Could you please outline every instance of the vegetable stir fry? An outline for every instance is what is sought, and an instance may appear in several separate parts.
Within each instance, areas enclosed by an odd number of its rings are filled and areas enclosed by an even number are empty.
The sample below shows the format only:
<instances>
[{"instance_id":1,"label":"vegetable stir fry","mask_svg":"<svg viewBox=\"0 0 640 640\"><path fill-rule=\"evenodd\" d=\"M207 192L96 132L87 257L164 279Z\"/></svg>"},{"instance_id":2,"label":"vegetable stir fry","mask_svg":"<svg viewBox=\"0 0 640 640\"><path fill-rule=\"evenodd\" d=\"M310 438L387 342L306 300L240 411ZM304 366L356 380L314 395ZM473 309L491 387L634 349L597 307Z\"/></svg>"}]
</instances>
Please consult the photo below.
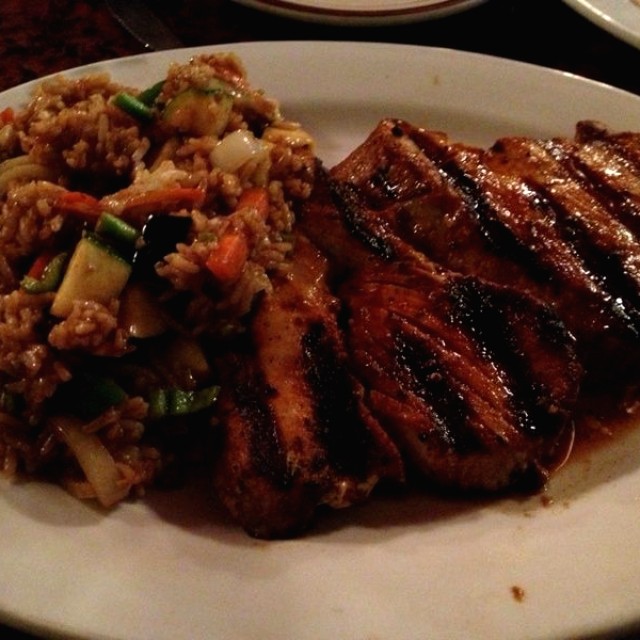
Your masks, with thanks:
<instances>
[{"instance_id":1,"label":"vegetable stir fry","mask_svg":"<svg viewBox=\"0 0 640 640\"><path fill-rule=\"evenodd\" d=\"M60 483L79 498L94 498L106 508L170 477L176 470L191 463L194 443L209 435L221 380L216 376L215 357L231 337L239 335L257 295L269 295L272 272L286 268L296 205L310 195L315 165L312 138L296 123L283 119L277 101L250 86L241 61L233 54L215 54L171 65L164 77L141 90L119 85L103 74L71 80L61 76L41 83L28 106L0 105L0 459L5 474L42 477Z\"/></svg>"}]
</instances>

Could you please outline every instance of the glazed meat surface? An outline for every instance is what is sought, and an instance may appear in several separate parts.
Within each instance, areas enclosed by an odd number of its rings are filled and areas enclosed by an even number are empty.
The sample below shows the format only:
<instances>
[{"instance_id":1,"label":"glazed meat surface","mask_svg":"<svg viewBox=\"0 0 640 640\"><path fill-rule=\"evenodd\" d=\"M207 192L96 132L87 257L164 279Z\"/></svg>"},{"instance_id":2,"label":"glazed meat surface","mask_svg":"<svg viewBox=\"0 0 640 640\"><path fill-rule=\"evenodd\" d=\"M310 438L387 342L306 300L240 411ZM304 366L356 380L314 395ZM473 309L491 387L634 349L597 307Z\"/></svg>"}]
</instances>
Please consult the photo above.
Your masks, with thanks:
<instances>
[{"instance_id":1,"label":"glazed meat surface","mask_svg":"<svg viewBox=\"0 0 640 640\"><path fill-rule=\"evenodd\" d=\"M601 382L612 375L626 375L638 356L640 324L640 250L638 245L640 189L640 140L636 134L611 134L597 123L579 122L575 139L538 139L513 137L500 139L488 150L450 142L443 134L426 131L401 121L383 121L365 143L333 170L334 178L357 187L368 206L374 207L398 236L449 269L526 291L551 304L577 340L578 353L590 379Z\"/></svg>"},{"instance_id":2,"label":"glazed meat surface","mask_svg":"<svg viewBox=\"0 0 640 640\"><path fill-rule=\"evenodd\" d=\"M485 149L450 141L445 134L422 129L402 120L383 120L360 146L329 171L319 166L313 195L299 211L291 273L275 279L273 293L264 297L249 324L250 345L223 358L226 383L220 402L222 444L215 472L217 492L234 518L258 537L281 537L303 532L321 506L343 507L365 500L379 483L417 477L431 484L456 490L492 492L523 487L540 487L571 451L574 434L573 417L581 390L610 379L623 382L632 376L640 345L640 134L611 132L597 122L578 122L574 138L504 137Z\"/></svg>"},{"instance_id":3,"label":"glazed meat surface","mask_svg":"<svg viewBox=\"0 0 640 640\"><path fill-rule=\"evenodd\" d=\"M351 365L364 384L368 406L398 446L411 469L442 486L493 491L525 483L542 484L556 461L565 454L572 440L571 410L577 395L580 368L575 358L573 339L550 308L523 292L445 269L398 237L383 212L371 208L353 184L332 176L318 183L315 196L305 207L299 225L327 254L334 270L332 282L345 307L345 327Z\"/></svg>"},{"instance_id":4,"label":"glazed meat surface","mask_svg":"<svg viewBox=\"0 0 640 640\"><path fill-rule=\"evenodd\" d=\"M328 291L325 283L326 259L302 236L298 234L291 272L275 279L273 293L263 299L251 323L249 348L224 357L222 364L226 382L220 404L222 440L214 478L218 495L233 517L252 535L265 538L292 536L306 529L320 505L341 508L363 501L380 480L402 480L404 472L398 450L363 403L363 388L348 370L342 336L337 325L338 302Z\"/></svg>"}]
</instances>

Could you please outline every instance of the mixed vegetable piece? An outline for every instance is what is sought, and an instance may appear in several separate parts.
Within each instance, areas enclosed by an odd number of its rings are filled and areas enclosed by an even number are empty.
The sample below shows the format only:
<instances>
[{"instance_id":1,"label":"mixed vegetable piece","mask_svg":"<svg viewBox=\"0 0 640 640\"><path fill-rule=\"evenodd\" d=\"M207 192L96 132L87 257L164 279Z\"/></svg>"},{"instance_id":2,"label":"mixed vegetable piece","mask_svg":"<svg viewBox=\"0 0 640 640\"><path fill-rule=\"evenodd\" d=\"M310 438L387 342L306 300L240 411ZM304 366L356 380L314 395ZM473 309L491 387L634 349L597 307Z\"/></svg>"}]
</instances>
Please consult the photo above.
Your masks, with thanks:
<instances>
[{"instance_id":1,"label":"mixed vegetable piece","mask_svg":"<svg viewBox=\"0 0 640 640\"><path fill-rule=\"evenodd\" d=\"M201 88L191 87L184 89L165 102L160 101L165 81L160 81L136 95L126 92L121 92L114 96L113 103L122 110L141 122L150 122L156 118L179 131L197 136L220 135L224 132L231 114L235 98L243 97L241 92L230 84L215 78L209 80L206 87Z\"/></svg>"}]
</instances>

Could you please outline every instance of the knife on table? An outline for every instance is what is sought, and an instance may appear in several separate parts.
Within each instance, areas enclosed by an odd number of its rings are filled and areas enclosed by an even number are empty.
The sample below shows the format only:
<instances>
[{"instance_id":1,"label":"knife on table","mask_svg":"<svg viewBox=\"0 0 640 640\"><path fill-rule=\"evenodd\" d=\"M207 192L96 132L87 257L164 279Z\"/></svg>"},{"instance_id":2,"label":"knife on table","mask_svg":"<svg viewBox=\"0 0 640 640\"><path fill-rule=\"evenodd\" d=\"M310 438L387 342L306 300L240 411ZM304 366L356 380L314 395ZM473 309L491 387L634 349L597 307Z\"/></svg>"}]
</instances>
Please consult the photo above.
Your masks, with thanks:
<instances>
[{"instance_id":1,"label":"knife on table","mask_svg":"<svg viewBox=\"0 0 640 640\"><path fill-rule=\"evenodd\" d=\"M150 8L143 0L104 0L110 12L126 30L144 45L146 49L153 50L171 49L183 47L184 45Z\"/></svg>"}]
</instances>

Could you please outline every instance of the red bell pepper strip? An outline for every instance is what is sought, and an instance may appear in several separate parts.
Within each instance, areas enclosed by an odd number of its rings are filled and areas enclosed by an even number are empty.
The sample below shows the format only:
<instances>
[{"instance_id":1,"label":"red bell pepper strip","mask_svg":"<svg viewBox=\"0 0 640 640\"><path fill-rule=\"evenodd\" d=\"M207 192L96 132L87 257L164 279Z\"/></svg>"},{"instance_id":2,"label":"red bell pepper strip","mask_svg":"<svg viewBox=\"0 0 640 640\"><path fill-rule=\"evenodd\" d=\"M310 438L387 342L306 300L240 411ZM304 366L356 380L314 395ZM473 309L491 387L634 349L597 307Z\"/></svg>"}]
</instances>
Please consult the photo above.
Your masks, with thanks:
<instances>
[{"instance_id":1,"label":"red bell pepper strip","mask_svg":"<svg viewBox=\"0 0 640 640\"><path fill-rule=\"evenodd\" d=\"M22 289L29 293L35 294L49 292L56 290L62 279L67 259L67 252L55 254L51 252L45 252L36 259L27 273L22 279L20 283Z\"/></svg>"},{"instance_id":2,"label":"red bell pepper strip","mask_svg":"<svg viewBox=\"0 0 640 640\"><path fill-rule=\"evenodd\" d=\"M29 269L26 274L27 277L39 280L43 275L44 271L56 254L51 250L45 251L36 258Z\"/></svg>"},{"instance_id":3,"label":"red bell pepper strip","mask_svg":"<svg viewBox=\"0 0 640 640\"><path fill-rule=\"evenodd\" d=\"M54 207L61 212L73 215L87 221L96 221L102 212L102 207L98 199L84 192L70 191L66 191L59 196L56 201Z\"/></svg>"}]
</instances>

